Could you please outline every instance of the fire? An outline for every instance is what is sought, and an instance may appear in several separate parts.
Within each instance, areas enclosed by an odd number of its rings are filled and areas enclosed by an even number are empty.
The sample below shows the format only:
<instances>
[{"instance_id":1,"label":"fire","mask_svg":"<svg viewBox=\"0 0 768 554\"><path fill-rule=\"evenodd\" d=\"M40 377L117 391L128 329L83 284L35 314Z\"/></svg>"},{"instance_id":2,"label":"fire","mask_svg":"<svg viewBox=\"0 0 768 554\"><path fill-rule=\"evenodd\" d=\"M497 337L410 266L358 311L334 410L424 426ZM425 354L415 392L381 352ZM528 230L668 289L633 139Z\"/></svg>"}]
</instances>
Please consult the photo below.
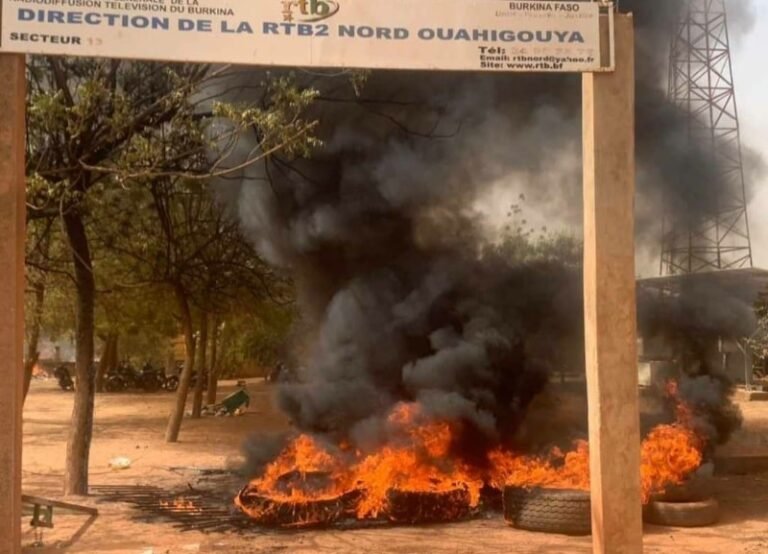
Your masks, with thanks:
<instances>
[{"instance_id":1,"label":"fire","mask_svg":"<svg viewBox=\"0 0 768 554\"><path fill-rule=\"evenodd\" d=\"M669 380L666 385L666 393L668 398L672 399L675 403L676 416L677 424L688 428L692 428L693 415L693 411L690 405L680 399L679 388L677 381Z\"/></svg>"},{"instance_id":2,"label":"fire","mask_svg":"<svg viewBox=\"0 0 768 554\"><path fill-rule=\"evenodd\" d=\"M677 382L669 381L666 388L667 395L675 401L676 423L660 425L651 430L641 444L641 478L643 503L647 503L654 494L663 493L667 487L680 484L701 465L704 442L693 429L693 409L680 399ZM506 485L526 487L559 488L589 490L589 451L587 442L578 441L574 450L564 455L556 448L547 457L533 457L518 455L498 449L489 454L492 467L489 483L498 489Z\"/></svg>"},{"instance_id":3,"label":"fire","mask_svg":"<svg viewBox=\"0 0 768 554\"><path fill-rule=\"evenodd\" d=\"M489 482L494 488L501 488L505 485L532 487L589 490L589 450L586 441L578 441L574 450L564 455L556 448L547 457L534 457L518 455L499 449L492 451L489 456L492 466ZM655 426L641 444L641 477L643 502L647 504L652 495L662 493L668 486L680 484L702 464L702 442L691 429L679 423Z\"/></svg>"},{"instance_id":4,"label":"fire","mask_svg":"<svg viewBox=\"0 0 768 554\"><path fill-rule=\"evenodd\" d=\"M676 422L668 425L659 425L653 429L642 443L641 454L641 476L643 500L646 504L654 494L663 493L668 486L680 484L701 465L705 442L693 429L693 409L680 399L677 382L669 381L666 388L667 395L676 402Z\"/></svg>"},{"instance_id":5,"label":"fire","mask_svg":"<svg viewBox=\"0 0 768 554\"><path fill-rule=\"evenodd\" d=\"M235 499L235 504L249 516L266 524L297 528L327 523L336 520L345 513L345 496L352 491L349 471L339 455L330 451L311 436L302 434L290 443L273 462L268 465L262 477L251 482Z\"/></svg>"},{"instance_id":6,"label":"fire","mask_svg":"<svg viewBox=\"0 0 768 554\"><path fill-rule=\"evenodd\" d=\"M261 478L251 482L251 488L267 493L272 500L296 502L334 499L352 489L349 472L340 457L331 453L314 438L303 433L289 444L281 453L276 460L268 465L264 474Z\"/></svg>"},{"instance_id":7,"label":"fire","mask_svg":"<svg viewBox=\"0 0 768 554\"><path fill-rule=\"evenodd\" d=\"M564 453L555 447L545 456L525 455L500 447L488 453L486 469L473 468L451 452L460 428L459 423L431 419L416 403L400 403L388 415L386 428L388 441L374 452L353 451L348 445L336 447L326 446L310 435L303 434L294 439L266 469L263 475L249 484L237 497L236 503L242 510L262 522L285 526L299 526L334 521L346 514L361 519L384 517L407 520L410 515L399 513L394 517L392 499L421 501L428 495L440 496L466 507L444 505L445 515L463 513L480 503L480 492L485 484L498 490L508 486L589 490L589 447L586 441L576 441L571 451ZM666 392L676 403L676 423L656 426L641 443L641 475L643 502L672 485L680 484L701 465L704 442L693 429L693 409L680 400L676 383L670 382Z\"/></svg>"},{"instance_id":8,"label":"fire","mask_svg":"<svg viewBox=\"0 0 768 554\"><path fill-rule=\"evenodd\" d=\"M678 423L670 425L661 425L653 429L643 442L641 452L641 476L643 499L644 503L648 502L653 494L662 493L668 486L681 484L686 478L700 466L702 461L701 442L692 430Z\"/></svg>"},{"instance_id":9,"label":"fire","mask_svg":"<svg viewBox=\"0 0 768 554\"><path fill-rule=\"evenodd\" d=\"M587 441L576 441L574 450L564 455L558 448L553 449L547 457L524 456L499 449L492 451L489 455L492 468L489 475L489 484L495 488L501 489L506 485L525 487L560 488L566 489L589 490L589 450Z\"/></svg>"},{"instance_id":10,"label":"fire","mask_svg":"<svg viewBox=\"0 0 768 554\"><path fill-rule=\"evenodd\" d=\"M267 467L263 476L249 484L248 490L275 503L292 504L296 505L337 500L358 491L359 497L354 511L358 518L376 518L387 510L391 491L438 493L468 491L470 506L477 506L483 481L472 476L468 468L449 455L454 432L449 423L421 421L423 415L417 405L402 403L393 410L387 419L393 439L390 444L370 454L355 453L356 457L352 463L345 464L341 456L332 454L309 435L300 435ZM257 507L244 505L242 494L236 500L236 504L253 517L261 518L275 507L263 502Z\"/></svg>"},{"instance_id":11,"label":"fire","mask_svg":"<svg viewBox=\"0 0 768 554\"><path fill-rule=\"evenodd\" d=\"M448 422L435 422L417 423L421 415L416 404L399 404L387 418L396 436L394 445L385 446L379 451L364 457L353 469L356 482L363 494L357 509L357 516L361 518L377 517L387 509L389 491L441 493L463 490L469 491L469 501L472 508L479 503L482 480L472 476L470 469L450 455L450 449L453 439L453 430Z\"/></svg>"},{"instance_id":12,"label":"fire","mask_svg":"<svg viewBox=\"0 0 768 554\"><path fill-rule=\"evenodd\" d=\"M162 500L159 502L160 506L173 512L188 513L201 513L202 509L191 500L179 497L171 501Z\"/></svg>"}]
</instances>

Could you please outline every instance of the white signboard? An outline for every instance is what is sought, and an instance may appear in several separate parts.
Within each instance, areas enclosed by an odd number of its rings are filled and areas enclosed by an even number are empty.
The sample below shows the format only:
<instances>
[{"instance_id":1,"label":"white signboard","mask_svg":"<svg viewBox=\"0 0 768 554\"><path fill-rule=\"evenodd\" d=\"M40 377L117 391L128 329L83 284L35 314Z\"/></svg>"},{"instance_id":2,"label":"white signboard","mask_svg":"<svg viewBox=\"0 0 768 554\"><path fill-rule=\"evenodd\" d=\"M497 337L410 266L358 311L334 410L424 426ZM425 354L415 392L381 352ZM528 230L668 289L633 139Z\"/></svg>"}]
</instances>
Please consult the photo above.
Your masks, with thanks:
<instances>
[{"instance_id":1,"label":"white signboard","mask_svg":"<svg viewBox=\"0 0 768 554\"><path fill-rule=\"evenodd\" d=\"M0 51L19 53L284 66L547 72L581 72L607 70L612 66L611 47L601 43L601 37L612 36L612 14L605 15L601 34L600 8L597 2L478 0L0 0L1 16Z\"/></svg>"}]
</instances>

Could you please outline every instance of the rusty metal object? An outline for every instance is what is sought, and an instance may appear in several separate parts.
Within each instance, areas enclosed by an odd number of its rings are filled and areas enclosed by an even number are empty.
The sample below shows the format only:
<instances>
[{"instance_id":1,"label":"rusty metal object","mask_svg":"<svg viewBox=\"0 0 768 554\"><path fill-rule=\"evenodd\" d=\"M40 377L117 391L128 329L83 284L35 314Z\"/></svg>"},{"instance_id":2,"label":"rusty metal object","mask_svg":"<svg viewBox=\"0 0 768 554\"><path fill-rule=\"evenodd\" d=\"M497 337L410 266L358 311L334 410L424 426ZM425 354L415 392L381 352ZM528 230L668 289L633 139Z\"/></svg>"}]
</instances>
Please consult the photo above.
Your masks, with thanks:
<instances>
[{"instance_id":1,"label":"rusty metal object","mask_svg":"<svg viewBox=\"0 0 768 554\"><path fill-rule=\"evenodd\" d=\"M111 486L91 486L91 490L101 501L127 503L133 506L137 511L137 519L146 522L166 521L181 531L220 532L231 532L244 531L252 526L251 520L231 506L226 497L222 497L208 492L186 489L173 492L150 486L115 485Z\"/></svg>"}]
</instances>

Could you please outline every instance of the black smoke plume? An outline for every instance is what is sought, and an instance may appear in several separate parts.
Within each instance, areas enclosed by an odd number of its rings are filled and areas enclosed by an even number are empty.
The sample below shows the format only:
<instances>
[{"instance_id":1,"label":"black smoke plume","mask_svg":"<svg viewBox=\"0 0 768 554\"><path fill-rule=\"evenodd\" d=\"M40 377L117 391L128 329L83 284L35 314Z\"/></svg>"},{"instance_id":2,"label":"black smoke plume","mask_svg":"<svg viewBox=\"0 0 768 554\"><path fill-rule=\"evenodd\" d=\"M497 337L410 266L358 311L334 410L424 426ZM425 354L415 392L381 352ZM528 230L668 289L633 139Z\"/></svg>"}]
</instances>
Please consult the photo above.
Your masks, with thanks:
<instances>
[{"instance_id":1,"label":"black smoke plume","mask_svg":"<svg viewBox=\"0 0 768 554\"><path fill-rule=\"evenodd\" d=\"M580 265L539 249L514 246L515 239L500 246L490 240L476 205L494 187L505 186L555 214L560 224L577 225L581 214L580 131L580 77L564 75L452 74L415 72L372 72L358 95L349 77L298 73L321 94L310 116L318 119L324 144L309 160L272 156L260 171L251 171L230 195L261 254L269 261L293 272L303 313L304 343L294 363L301 366L299 381L279 387L279 404L301 430L348 438L364 448L386 439L382 417L397 401L418 401L427 413L461 422L467 430L457 448L470 456L501 440L514 443L530 402L544 389L552 370L583 368L583 343ZM624 0L620 8L634 12L638 32L637 89L638 190L644 211L639 214L639 240L656 239L662 204L684 218L709 209L710 192L718 186L716 162L687 144L685 115L665 101L666 64L671 30L682 0ZM239 80L243 97L265 77L256 72Z\"/></svg>"}]
</instances>

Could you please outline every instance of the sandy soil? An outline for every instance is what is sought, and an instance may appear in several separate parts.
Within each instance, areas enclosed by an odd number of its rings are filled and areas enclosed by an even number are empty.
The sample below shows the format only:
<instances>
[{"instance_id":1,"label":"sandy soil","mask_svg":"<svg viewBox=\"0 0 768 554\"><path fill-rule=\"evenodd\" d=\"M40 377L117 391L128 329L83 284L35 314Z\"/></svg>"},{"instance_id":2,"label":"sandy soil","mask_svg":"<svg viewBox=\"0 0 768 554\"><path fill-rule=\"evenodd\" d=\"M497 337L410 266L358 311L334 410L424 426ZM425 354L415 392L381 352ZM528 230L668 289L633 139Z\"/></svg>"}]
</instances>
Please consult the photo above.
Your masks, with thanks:
<instances>
[{"instance_id":1,"label":"sandy soil","mask_svg":"<svg viewBox=\"0 0 768 554\"><path fill-rule=\"evenodd\" d=\"M26 547L24 552L132 553L240 552L341 553L502 553L570 553L591 552L590 539L526 533L505 526L500 516L440 526L373 528L341 531L271 532L255 529L247 534L180 532L166 523L147 523L140 521L135 510L123 503L101 503L97 497L67 500L98 507L100 516L89 523L86 517L55 513L55 529L46 531L43 548ZM253 399L249 411L241 417L185 420L179 444L164 444L163 433L172 398L170 394L103 394L97 399L95 429L91 459L91 485L152 485L179 491L188 484L199 487L203 480L196 468L225 468L235 466L244 437L253 432L286 430L289 423L273 408L269 386L257 380L247 385ZM688 530L646 526L646 552L763 554L768 552L768 474L716 478L711 486L722 507L721 523L711 528ZM58 390L53 381L35 381L25 407L24 492L59 499L72 395ZM746 425L728 448L730 453L768 454L768 402L744 405ZM132 458L131 468L118 471L109 469L109 461L117 455ZM30 546L34 540L34 534L25 520L24 543ZM222 396L234 389L234 383L225 383L220 392Z\"/></svg>"}]
</instances>

